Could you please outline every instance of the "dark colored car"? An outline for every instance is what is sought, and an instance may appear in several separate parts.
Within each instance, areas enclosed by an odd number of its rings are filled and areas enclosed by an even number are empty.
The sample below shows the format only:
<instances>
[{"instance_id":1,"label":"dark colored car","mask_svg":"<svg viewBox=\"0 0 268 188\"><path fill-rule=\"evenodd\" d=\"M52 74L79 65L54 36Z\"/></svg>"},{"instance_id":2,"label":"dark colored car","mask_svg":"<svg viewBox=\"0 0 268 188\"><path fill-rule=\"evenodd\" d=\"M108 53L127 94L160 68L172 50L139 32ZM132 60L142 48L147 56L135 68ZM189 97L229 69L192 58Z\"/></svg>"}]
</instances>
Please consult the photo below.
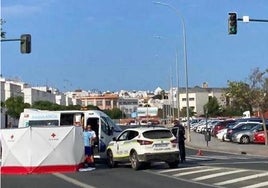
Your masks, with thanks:
<instances>
[{"instance_id":1,"label":"dark colored car","mask_svg":"<svg viewBox=\"0 0 268 188\"><path fill-rule=\"evenodd\" d=\"M234 119L230 120L227 120L218 122L213 128L211 132L211 135L214 137L218 134L219 130L226 128L228 124L232 124L236 122L236 120L232 120Z\"/></svg>"},{"instance_id":2,"label":"dark colored car","mask_svg":"<svg viewBox=\"0 0 268 188\"><path fill-rule=\"evenodd\" d=\"M238 132L241 131L249 130L256 126L257 125L259 125L259 122L252 122L248 121L250 122L239 122L231 128L228 128L227 131L226 138L230 140L231 142L232 136L233 134Z\"/></svg>"}]
</instances>

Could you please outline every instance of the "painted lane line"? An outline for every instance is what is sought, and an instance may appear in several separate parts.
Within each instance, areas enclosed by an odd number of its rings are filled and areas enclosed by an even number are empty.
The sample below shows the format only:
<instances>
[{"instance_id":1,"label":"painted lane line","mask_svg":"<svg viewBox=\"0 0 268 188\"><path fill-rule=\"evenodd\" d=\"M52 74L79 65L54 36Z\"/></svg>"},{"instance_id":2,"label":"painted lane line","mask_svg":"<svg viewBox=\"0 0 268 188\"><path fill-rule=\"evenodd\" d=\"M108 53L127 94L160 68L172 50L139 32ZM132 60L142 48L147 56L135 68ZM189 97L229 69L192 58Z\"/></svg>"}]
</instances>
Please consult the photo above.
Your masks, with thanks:
<instances>
[{"instance_id":1,"label":"painted lane line","mask_svg":"<svg viewBox=\"0 0 268 188\"><path fill-rule=\"evenodd\" d=\"M203 169L194 171L181 173L175 174L173 175L176 176L181 176L194 174L199 173L211 171L214 171L222 169L223 168L211 168L207 169Z\"/></svg>"},{"instance_id":2,"label":"painted lane line","mask_svg":"<svg viewBox=\"0 0 268 188\"><path fill-rule=\"evenodd\" d=\"M231 174L238 173L246 171L247 171L249 170L242 169L240 170L236 170L227 172L223 172L209 175L203 176L196 178L192 179L195 181L198 181L208 179L217 177Z\"/></svg>"},{"instance_id":3,"label":"painted lane line","mask_svg":"<svg viewBox=\"0 0 268 188\"><path fill-rule=\"evenodd\" d=\"M230 184L246 180L257 178L265 176L268 176L268 172L265 173L257 174L247 176L234 179L221 182L215 183L215 185L223 185Z\"/></svg>"},{"instance_id":4,"label":"painted lane line","mask_svg":"<svg viewBox=\"0 0 268 188\"><path fill-rule=\"evenodd\" d=\"M80 187L85 188L96 188L96 187L86 184L77 180L73 178L71 178L63 174L58 173L54 173L53 175L68 182Z\"/></svg>"}]
</instances>

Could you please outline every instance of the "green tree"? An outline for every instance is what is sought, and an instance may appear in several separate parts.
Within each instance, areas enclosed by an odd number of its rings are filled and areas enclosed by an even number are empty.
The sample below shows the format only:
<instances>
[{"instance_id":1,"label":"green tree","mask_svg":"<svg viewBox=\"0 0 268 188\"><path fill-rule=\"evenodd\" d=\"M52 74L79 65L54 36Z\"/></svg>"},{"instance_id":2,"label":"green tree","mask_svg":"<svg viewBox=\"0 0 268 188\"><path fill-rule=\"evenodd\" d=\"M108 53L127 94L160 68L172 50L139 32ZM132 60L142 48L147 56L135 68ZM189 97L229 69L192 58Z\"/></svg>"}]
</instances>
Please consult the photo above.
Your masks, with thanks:
<instances>
[{"instance_id":1,"label":"green tree","mask_svg":"<svg viewBox=\"0 0 268 188\"><path fill-rule=\"evenodd\" d=\"M257 109L258 112L260 112L263 122L263 125L264 133L267 133L266 127L265 125L266 121L264 115L268 110L268 69L267 69L264 71L262 71L258 68L257 68L253 70L251 75L249 77L251 92L252 106ZM267 134L263 134L265 135L265 145L268 145L268 143Z\"/></svg>"},{"instance_id":2,"label":"green tree","mask_svg":"<svg viewBox=\"0 0 268 188\"><path fill-rule=\"evenodd\" d=\"M251 91L249 84L242 82L228 81L228 86L226 90L225 91L225 97L231 99L231 104L233 107L233 109L239 109L240 111L240 115L245 111L249 110L252 114Z\"/></svg>"},{"instance_id":3,"label":"green tree","mask_svg":"<svg viewBox=\"0 0 268 188\"><path fill-rule=\"evenodd\" d=\"M220 106L216 97L215 96L208 99L210 100L204 105L204 111L205 113L207 108L207 115L210 117L216 117L220 115L221 115Z\"/></svg>"},{"instance_id":4,"label":"green tree","mask_svg":"<svg viewBox=\"0 0 268 188\"><path fill-rule=\"evenodd\" d=\"M187 113L186 109L188 108L184 107L183 107L180 112L180 116L183 117L187 117ZM189 108L189 117L191 117L195 115L196 114L192 108Z\"/></svg>"},{"instance_id":5,"label":"green tree","mask_svg":"<svg viewBox=\"0 0 268 188\"><path fill-rule=\"evenodd\" d=\"M101 109L97 106L92 105L88 105L87 107L86 105L87 110L99 110Z\"/></svg>"},{"instance_id":6,"label":"green tree","mask_svg":"<svg viewBox=\"0 0 268 188\"><path fill-rule=\"evenodd\" d=\"M229 117L227 116L232 117L237 116L241 116L241 109L237 109L235 106L227 105L229 106L222 107L221 115L224 117Z\"/></svg>"},{"instance_id":7,"label":"green tree","mask_svg":"<svg viewBox=\"0 0 268 188\"><path fill-rule=\"evenodd\" d=\"M49 101L37 101L32 104L32 108L34 108L42 110L56 110L54 111L58 110L62 110L62 107L60 105L53 103Z\"/></svg>"},{"instance_id":8,"label":"green tree","mask_svg":"<svg viewBox=\"0 0 268 188\"><path fill-rule=\"evenodd\" d=\"M266 128L265 124L264 113L268 111L268 69L264 70L266 71L262 71L258 68L255 68L252 72L250 76L249 75L248 83L242 82L232 82L228 81L228 83L229 87L227 88L225 92L225 96L230 98L231 100L231 105L234 106L234 109L240 109L241 114L245 111L249 110L252 114L253 113L253 109L258 111L261 115L263 120L263 125L265 133L266 133ZM268 143L267 134L263 134L265 135L265 144L268 145Z\"/></svg>"},{"instance_id":9,"label":"green tree","mask_svg":"<svg viewBox=\"0 0 268 188\"><path fill-rule=\"evenodd\" d=\"M24 101L23 97L19 96L15 97L12 97L8 98L5 102L5 106L7 109L7 114L11 117L17 119L19 119L21 112L25 111L24 110L24 108L29 108L30 106L30 104L26 103L24 103Z\"/></svg>"},{"instance_id":10,"label":"green tree","mask_svg":"<svg viewBox=\"0 0 268 188\"><path fill-rule=\"evenodd\" d=\"M122 111L118 108L112 108L114 109L104 110L104 111L110 118L115 119L120 119L122 116Z\"/></svg>"}]
</instances>

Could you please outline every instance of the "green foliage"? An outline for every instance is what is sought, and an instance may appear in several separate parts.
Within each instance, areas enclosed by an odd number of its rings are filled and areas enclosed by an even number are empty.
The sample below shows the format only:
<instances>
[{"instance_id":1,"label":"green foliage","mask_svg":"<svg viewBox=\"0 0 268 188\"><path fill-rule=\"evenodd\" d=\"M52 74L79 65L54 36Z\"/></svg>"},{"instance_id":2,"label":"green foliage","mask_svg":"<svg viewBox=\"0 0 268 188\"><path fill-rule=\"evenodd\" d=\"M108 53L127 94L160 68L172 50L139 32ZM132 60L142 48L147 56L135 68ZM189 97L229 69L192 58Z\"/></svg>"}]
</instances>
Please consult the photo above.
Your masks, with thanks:
<instances>
[{"instance_id":1,"label":"green foliage","mask_svg":"<svg viewBox=\"0 0 268 188\"><path fill-rule=\"evenodd\" d=\"M255 68L249 77L248 83L242 82L228 82L229 87L226 90L225 96L230 98L232 100L231 104L234 108L232 109L240 109L242 115L243 110L244 111L249 110L252 115L253 109L256 111L260 112L262 115L264 127L264 131L266 132L265 120L263 114L268 111L268 69L264 70L266 71L261 71L259 68ZM266 135L266 140L265 144L268 145L268 140Z\"/></svg>"},{"instance_id":2,"label":"green foliage","mask_svg":"<svg viewBox=\"0 0 268 188\"><path fill-rule=\"evenodd\" d=\"M260 71L259 68L257 68L253 70L252 73L249 78L250 82L251 89L251 93L252 105L256 108L261 112L263 113L267 111L268 109L268 69L264 71Z\"/></svg>"},{"instance_id":3,"label":"green foliage","mask_svg":"<svg viewBox=\"0 0 268 188\"><path fill-rule=\"evenodd\" d=\"M118 108L112 108L114 109L104 110L104 112L109 116L111 117L109 118L116 119L120 119L122 116L122 111Z\"/></svg>"},{"instance_id":4,"label":"green foliage","mask_svg":"<svg viewBox=\"0 0 268 188\"><path fill-rule=\"evenodd\" d=\"M181 117L187 117L187 108L185 107L181 109L180 114ZM191 117L195 115L196 114L192 108L189 108L189 117Z\"/></svg>"},{"instance_id":5,"label":"green foliage","mask_svg":"<svg viewBox=\"0 0 268 188\"><path fill-rule=\"evenodd\" d=\"M211 98L210 98L207 104L205 105L204 106L204 112L207 112L207 115L210 117L216 117L221 115L220 106L216 97L215 96Z\"/></svg>"},{"instance_id":6,"label":"green foliage","mask_svg":"<svg viewBox=\"0 0 268 188\"><path fill-rule=\"evenodd\" d=\"M241 116L241 114L245 111L243 111L240 109L235 108L235 106L227 106L223 108L222 107L221 114L223 117L232 117Z\"/></svg>"},{"instance_id":7,"label":"green foliage","mask_svg":"<svg viewBox=\"0 0 268 188\"><path fill-rule=\"evenodd\" d=\"M13 118L18 119L19 119L21 111L22 113L24 109L25 108L29 108L30 106L30 104L26 103L24 103L24 101L23 97L19 96L15 97L11 97L5 101L5 106L7 109L7 114Z\"/></svg>"},{"instance_id":8,"label":"green foliage","mask_svg":"<svg viewBox=\"0 0 268 188\"><path fill-rule=\"evenodd\" d=\"M240 109L241 112L249 110L252 114L252 105L251 100L252 102L252 96L251 94L252 92L250 88L249 84L242 82L235 82L228 81L228 87L225 92L225 96L228 98L231 98L231 105L234 106L234 109Z\"/></svg>"},{"instance_id":9,"label":"green foliage","mask_svg":"<svg viewBox=\"0 0 268 188\"><path fill-rule=\"evenodd\" d=\"M48 101L37 101L33 103L32 108L34 108L42 110L56 110L54 111L59 110L63 110L63 108L61 107L62 106Z\"/></svg>"},{"instance_id":10,"label":"green foliage","mask_svg":"<svg viewBox=\"0 0 268 188\"><path fill-rule=\"evenodd\" d=\"M91 105L86 106L86 109L89 110L99 110L101 109L97 106Z\"/></svg>"}]
</instances>

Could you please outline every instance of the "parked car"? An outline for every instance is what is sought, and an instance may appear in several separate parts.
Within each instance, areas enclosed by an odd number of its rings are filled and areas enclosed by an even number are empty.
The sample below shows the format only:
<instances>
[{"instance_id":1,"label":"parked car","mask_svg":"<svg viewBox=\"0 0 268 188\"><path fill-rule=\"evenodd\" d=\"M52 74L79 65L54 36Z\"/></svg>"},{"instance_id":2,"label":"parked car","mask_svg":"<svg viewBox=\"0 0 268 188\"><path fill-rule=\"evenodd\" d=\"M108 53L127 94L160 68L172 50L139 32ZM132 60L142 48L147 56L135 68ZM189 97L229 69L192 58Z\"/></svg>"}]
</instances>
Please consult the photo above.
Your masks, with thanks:
<instances>
[{"instance_id":1,"label":"parked car","mask_svg":"<svg viewBox=\"0 0 268 188\"><path fill-rule=\"evenodd\" d=\"M248 144L253 142L253 140L254 136L253 138L254 133L256 133L262 131L263 131L263 125L262 123L258 123L258 125L254 126L252 129L240 131L233 134L232 135L232 139L231 137L232 142L234 142L244 144ZM266 126L267 128L268 126L268 125Z\"/></svg>"},{"instance_id":2,"label":"parked car","mask_svg":"<svg viewBox=\"0 0 268 188\"><path fill-rule=\"evenodd\" d=\"M227 124L226 128L220 129L216 135L216 138L224 142L225 141L229 141L226 137L227 132L228 128L232 128L235 124L234 123L230 123L228 124Z\"/></svg>"},{"instance_id":3,"label":"parked car","mask_svg":"<svg viewBox=\"0 0 268 188\"><path fill-rule=\"evenodd\" d=\"M176 137L172 133L168 128L152 126L153 127L143 127L130 128L126 129L116 138L112 141L109 144L106 151L107 155L107 162L109 167L116 167L118 163L130 162L133 169L138 170L145 166L149 166L151 162L158 161L163 161L167 163L170 168L174 168L178 166L179 162L179 151Z\"/></svg>"},{"instance_id":4,"label":"parked car","mask_svg":"<svg viewBox=\"0 0 268 188\"><path fill-rule=\"evenodd\" d=\"M228 124L233 124L237 121L233 119L230 120L227 120L221 121L216 124L211 131L211 135L215 137L217 135L220 130L226 128Z\"/></svg>"},{"instance_id":5,"label":"parked car","mask_svg":"<svg viewBox=\"0 0 268 188\"><path fill-rule=\"evenodd\" d=\"M236 124L231 128L228 128L227 131L226 138L231 141L232 141L232 136L233 134L238 132L241 131L249 130L255 126L259 124L259 122L240 122Z\"/></svg>"},{"instance_id":6,"label":"parked car","mask_svg":"<svg viewBox=\"0 0 268 188\"><path fill-rule=\"evenodd\" d=\"M265 143L265 138L264 131L258 131L260 132L255 132L253 136L253 141L254 143L263 144ZM268 130L267 132L267 137L268 135Z\"/></svg>"}]
</instances>

